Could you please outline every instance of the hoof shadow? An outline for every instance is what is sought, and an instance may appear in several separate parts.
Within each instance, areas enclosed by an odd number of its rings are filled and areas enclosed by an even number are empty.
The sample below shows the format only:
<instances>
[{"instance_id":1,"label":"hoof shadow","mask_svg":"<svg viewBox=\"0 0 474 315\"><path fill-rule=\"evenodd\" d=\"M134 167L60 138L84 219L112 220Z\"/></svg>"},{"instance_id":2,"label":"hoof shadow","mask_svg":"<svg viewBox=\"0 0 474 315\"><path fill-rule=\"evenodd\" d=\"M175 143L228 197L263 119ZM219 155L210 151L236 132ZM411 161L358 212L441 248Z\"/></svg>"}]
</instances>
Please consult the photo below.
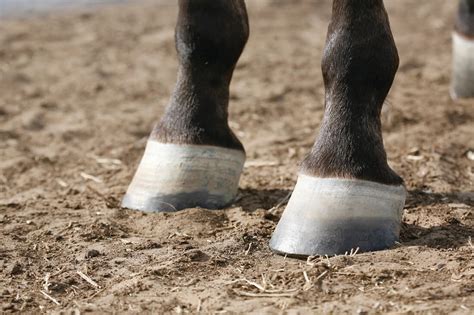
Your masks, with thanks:
<instances>
[{"instance_id":1,"label":"hoof shadow","mask_svg":"<svg viewBox=\"0 0 474 315\"><path fill-rule=\"evenodd\" d=\"M253 212L259 209L263 209L268 210L283 202L292 191L288 189L250 189L240 189L237 200L234 203L235 206L242 207L243 210L247 212ZM286 205L285 201L282 205Z\"/></svg>"},{"instance_id":2,"label":"hoof shadow","mask_svg":"<svg viewBox=\"0 0 474 315\"><path fill-rule=\"evenodd\" d=\"M467 224L462 224L459 220L454 217L448 217L445 223L427 228L415 224L407 223L403 223L400 238L403 245L408 246L425 246L438 249L447 249L451 248L455 249L467 245L470 239L474 234L474 226ZM464 204L468 207L474 207L474 193L470 192L434 193L426 192L419 190L413 190L409 192L406 204L407 209L431 206L435 205Z\"/></svg>"},{"instance_id":3,"label":"hoof shadow","mask_svg":"<svg viewBox=\"0 0 474 315\"><path fill-rule=\"evenodd\" d=\"M424 228L413 224L403 224L401 234L401 241L403 246L425 246L437 249L450 249L448 248L456 249L463 246L466 246L474 233L474 229L473 227L457 223L447 223L441 225L428 228Z\"/></svg>"}]
</instances>

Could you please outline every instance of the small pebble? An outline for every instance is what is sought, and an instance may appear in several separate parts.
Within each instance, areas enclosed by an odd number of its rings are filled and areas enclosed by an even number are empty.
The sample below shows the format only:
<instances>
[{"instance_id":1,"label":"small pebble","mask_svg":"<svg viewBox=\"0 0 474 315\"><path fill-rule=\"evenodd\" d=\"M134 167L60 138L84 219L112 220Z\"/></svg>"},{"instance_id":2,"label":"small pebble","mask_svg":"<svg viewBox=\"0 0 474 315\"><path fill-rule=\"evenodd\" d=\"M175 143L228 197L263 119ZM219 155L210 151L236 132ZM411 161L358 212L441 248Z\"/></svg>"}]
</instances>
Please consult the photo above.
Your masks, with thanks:
<instances>
[{"instance_id":1,"label":"small pebble","mask_svg":"<svg viewBox=\"0 0 474 315\"><path fill-rule=\"evenodd\" d=\"M467 152L466 155L469 160L474 161L474 151L471 151L471 150Z\"/></svg>"}]
</instances>

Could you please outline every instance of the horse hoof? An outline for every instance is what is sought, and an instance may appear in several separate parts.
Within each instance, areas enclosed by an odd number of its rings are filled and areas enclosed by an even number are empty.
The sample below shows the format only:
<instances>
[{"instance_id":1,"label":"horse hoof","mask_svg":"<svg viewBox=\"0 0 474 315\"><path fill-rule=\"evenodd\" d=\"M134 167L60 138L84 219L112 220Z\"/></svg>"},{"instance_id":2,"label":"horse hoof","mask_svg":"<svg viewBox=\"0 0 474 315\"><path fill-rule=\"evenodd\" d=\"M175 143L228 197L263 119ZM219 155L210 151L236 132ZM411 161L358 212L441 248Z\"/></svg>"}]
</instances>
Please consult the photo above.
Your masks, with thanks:
<instances>
[{"instance_id":1,"label":"horse hoof","mask_svg":"<svg viewBox=\"0 0 474 315\"><path fill-rule=\"evenodd\" d=\"M295 256L330 255L343 254L352 250L367 251L381 250L391 247L398 241L402 215L406 194L405 186L391 186L363 180L320 178L300 174L295 189L270 241L270 248L277 253Z\"/></svg>"},{"instance_id":2,"label":"horse hoof","mask_svg":"<svg viewBox=\"0 0 474 315\"><path fill-rule=\"evenodd\" d=\"M474 39L466 37L454 31L453 36L453 79L451 90L451 95L453 99L468 98L474 97Z\"/></svg>"},{"instance_id":3,"label":"horse hoof","mask_svg":"<svg viewBox=\"0 0 474 315\"><path fill-rule=\"evenodd\" d=\"M241 151L214 146L179 144L164 144L150 139L147 144L145 152L133 179L122 202L122 207L150 212L171 212L193 207L201 207L211 209L217 209L225 206L232 202L237 193L239 181L245 159L245 153Z\"/></svg>"}]
</instances>

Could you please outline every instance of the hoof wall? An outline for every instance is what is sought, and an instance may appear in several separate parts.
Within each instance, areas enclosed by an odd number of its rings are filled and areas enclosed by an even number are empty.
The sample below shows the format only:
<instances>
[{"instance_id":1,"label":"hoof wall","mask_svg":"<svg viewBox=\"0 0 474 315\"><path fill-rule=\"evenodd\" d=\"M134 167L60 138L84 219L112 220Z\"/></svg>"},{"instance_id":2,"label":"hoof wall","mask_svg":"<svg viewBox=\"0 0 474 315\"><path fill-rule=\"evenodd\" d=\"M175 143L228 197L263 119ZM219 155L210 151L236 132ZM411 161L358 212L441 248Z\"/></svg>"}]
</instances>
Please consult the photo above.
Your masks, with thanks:
<instances>
[{"instance_id":1,"label":"hoof wall","mask_svg":"<svg viewBox=\"0 0 474 315\"><path fill-rule=\"evenodd\" d=\"M294 256L329 255L343 254L359 248L359 251L372 251L385 249L393 246L398 241L402 214L406 193L404 186L392 186L361 180L317 178L305 175L300 175L294 191L270 242L271 249L276 253Z\"/></svg>"},{"instance_id":2,"label":"hoof wall","mask_svg":"<svg viewBox=\"0 0 474 315\"><path fill-rule=\"evenodd\" d=\"M232 201L233 197L226 198L221 196L212 195L207 191L195 191L195 192L171 194L169 195L156 195L152 197L148 196L140 196L136 194L126 194L122 201L122 207L132 209L148 212L172 212L190 208L199 207L209 209L217 209L225 207Z\"/></svg>"},{"instance_id":3,"label":"hoof wall","mask_svg":"<svg viewBox=\"0 0 474 315\"><path fill-rule=\"evenodd\" d=\"M453 99L470 98L474 98L474 39L466 37L454 31L453 36L453 74L451 90L451 96Z\"/></svg>"},{"instance_id":4,"label":"hoof wall","mask_svg":"<svg viewBox=\"0 0 474 315\"><path fill-rule=\"evenodd\" d=\"M149 212L170 212L195 207L201 207L211 209L218 209L231 203L237 194L239 180L245 160L245 155L242 151L212 146L165 144L149 140L143 157L132 181L122 202L122 207Z\"/></svg>"}]
</instances>

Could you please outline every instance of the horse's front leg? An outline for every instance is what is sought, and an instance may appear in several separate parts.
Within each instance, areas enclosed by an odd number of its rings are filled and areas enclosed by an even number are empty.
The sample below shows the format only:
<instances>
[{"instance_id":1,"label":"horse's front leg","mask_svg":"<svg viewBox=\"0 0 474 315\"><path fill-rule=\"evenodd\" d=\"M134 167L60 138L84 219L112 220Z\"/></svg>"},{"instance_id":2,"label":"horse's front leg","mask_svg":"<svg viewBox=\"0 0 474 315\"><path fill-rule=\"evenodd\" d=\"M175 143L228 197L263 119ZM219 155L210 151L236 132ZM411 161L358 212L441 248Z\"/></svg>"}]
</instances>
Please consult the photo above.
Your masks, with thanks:
<instances>
[{"instance_id":1,"label":"horse's front leg","mask_svg":"<svg viewBox=\"0 0 474 315\"><path fill-rule=\"evenodd\" d=\"M325 87L325 113L318 137L311 151L304 161L293 194L271 239L270 246L275 252L293 255L340 254L358 248L362 251L380 250L392 246L398 240L402 213L406 192L401 178L388 166L382 138L380 115L382 106L392 84L399 62L397 50L391 32L388 18L382 0L334 0L332 20L329 27L322 65Z\"/></svg>"},{"instance_id":2,"label":"horse's front leg","mask_svg":"<svg viewBox=\"0 0 474 315\"><path fill-rule=\"evenodd\" d=\"M233 200L237 192L239 180L245 159L245 153L242 145L228 126L229 87L235 66L243 50L249 35L248 20L244 0L180 0L178 20L176 30L176 46L179 62L179 68L176 86L164 116L151 133L144 155L122 203L123 207L147 211L173 211L196 206L214 209L225 206Z\"/></svg>"},{"instance_id":3,"label":"horse's front leg","mask_svg":"<svg viewBox=\"0 0 474 315\"><path fill-rule=\"evenodd\" d=\"M460 0L459 7L456 20L455 29L453 33L453 75L451 93L453 99L462 98L469 98L474 97L474 0Z\"/></svg>"}]
</instances>

